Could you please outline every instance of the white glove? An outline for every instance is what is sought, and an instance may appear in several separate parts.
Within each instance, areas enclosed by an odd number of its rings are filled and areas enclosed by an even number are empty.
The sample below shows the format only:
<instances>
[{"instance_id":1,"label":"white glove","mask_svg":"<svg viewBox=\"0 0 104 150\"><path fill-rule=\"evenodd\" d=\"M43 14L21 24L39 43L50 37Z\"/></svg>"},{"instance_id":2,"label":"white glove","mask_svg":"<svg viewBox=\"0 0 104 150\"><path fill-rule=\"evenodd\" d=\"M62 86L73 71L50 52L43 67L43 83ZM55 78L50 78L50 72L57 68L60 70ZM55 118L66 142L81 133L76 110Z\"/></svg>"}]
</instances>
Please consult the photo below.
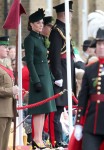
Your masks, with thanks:
<instances>
[{"instance_id":1,"label":"white glove","mask_svg":"<svg viewBox=\"0 0 104 150\"><path fill-rule=\"evenodd\" d=\"M75 125L75 129L74 136L78 142L79 141L80 141L82 137L83 134L82 133L83 127L80 125Z\"/></svg>"},{"instance_id":2,"label":"white glove","mask_svg":"<svg viewBox=\"0 0 104 150\"><path fill-rule=\"evenodd\" d=\"M62 87L63 83L63 79L59 79L61 80L56 80L55 83L57 86Z\"/></svg>"},{"instance_id":3,"label":"white glove","mask_svg":"<svg viewBox=\"0 0 104 150\"><path fill-rule=\"evenodd\" d=\"M19 91L19 87L16 85L14 86L13 87L13 95L17 95Z\"/></svg>"},{"instance_id":4,"label":"white glove","mask_svg":"<svg viewBox=\"0 0 104 150\"><path fill-rule=\"evenodd\" d=\"M85 71L83 69L79 69L75 68L75 73L77 80L81 80L83 76Z\"/></svg>"}]
</instances>

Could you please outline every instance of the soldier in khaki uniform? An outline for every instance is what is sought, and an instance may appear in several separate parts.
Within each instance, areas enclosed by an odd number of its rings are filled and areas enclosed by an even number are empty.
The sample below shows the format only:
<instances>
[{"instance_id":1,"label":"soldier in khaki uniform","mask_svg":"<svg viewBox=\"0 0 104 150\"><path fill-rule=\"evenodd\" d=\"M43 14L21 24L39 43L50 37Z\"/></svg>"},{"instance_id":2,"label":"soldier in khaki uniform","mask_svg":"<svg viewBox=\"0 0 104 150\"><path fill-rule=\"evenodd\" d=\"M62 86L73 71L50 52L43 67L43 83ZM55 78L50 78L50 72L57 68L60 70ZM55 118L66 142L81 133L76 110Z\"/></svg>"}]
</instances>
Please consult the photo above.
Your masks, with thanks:
<instances>
[{"instance_id":1,"label":"soldier in khaki uniform","mask_svg":"<svg viewBox=\"0 0 104 150\"><path fill-rule=\"evenodd\" d=\"M13 86L13 72L7 68L3 65L3 59L7 57L8 50L7 46L9 43L9 38L7 37L0 37L0 150L7 150L9 134L10 132L10 128L13 115L13 95L14 95L18 93L18 88L17 86Z\"/></svg>"}]
</instances>

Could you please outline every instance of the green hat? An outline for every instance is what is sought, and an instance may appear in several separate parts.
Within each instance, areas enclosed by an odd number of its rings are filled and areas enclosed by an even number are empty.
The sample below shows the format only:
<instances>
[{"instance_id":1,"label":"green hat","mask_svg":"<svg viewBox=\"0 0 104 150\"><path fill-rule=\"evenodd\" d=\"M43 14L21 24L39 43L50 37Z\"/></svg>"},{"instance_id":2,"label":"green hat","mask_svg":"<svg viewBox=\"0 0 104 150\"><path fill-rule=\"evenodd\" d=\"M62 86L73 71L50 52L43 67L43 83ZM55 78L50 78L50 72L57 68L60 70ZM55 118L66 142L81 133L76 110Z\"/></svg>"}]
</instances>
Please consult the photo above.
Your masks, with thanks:
<instances>
[{"instance_id":1,"label":"green hat","mask_svg":"<svg viewBox=\"0 0 104 150\"><path fill-rule=\"evenodd\" d=\"M40 9L39 7L38 11L37 11L29 16L29 21L33 23L34 22L36 22L44 18L45 15L44 12L43 8Z\"/></svg>"},{"instance_id":2,"label":"green hat","mask_svg":"<svg viewBox=\"0 0 104 150\"><path fill-rule=\"evenodd\" d=\"M9 45L9 36L2 36L4 37L0 37L0 45Z\"/></svg>"},{"instance_id":3,"label":"green hat","mask_svg":"<svg viewBox=\"0 0 104 150\"><path fill-rule=\"evenodd\" d=\"M55 9L57 13L60 12L65 12L65 3L60 4L58 5L53 7L53 9ZM74 1L69 1L69 11L72 12L73 12L72 6L73 2Z\"/></svg>"},{"instance_id":4,"label":"green hat","mask_svg":"<svg viewBox=\"0 0 104 150\"><path fill-rule=\"evenodd\" d=\"M44 17L43 21L44 19L44 25L50 25L48 24L53 25L53 20L54 20L52 16L48 16Z\"/></svg>"}]
</instances>

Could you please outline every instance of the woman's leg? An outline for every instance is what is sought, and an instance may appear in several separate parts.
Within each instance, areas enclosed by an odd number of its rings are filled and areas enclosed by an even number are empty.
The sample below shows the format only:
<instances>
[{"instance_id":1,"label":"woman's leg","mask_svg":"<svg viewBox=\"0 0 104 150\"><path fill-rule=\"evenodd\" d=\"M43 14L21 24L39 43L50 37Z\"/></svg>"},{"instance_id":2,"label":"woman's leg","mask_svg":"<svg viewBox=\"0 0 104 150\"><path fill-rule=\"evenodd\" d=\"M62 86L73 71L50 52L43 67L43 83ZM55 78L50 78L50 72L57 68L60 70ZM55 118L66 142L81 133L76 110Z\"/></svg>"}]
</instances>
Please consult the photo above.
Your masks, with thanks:
<instances>
[{"instance_id":1,"label":"woman's leg","mask_svg":"<svg viewBox=\"0 0 104 150\"><path fill-rule=\"evenodd\" d=\"M43 124L41 126L40 138L42 143L43 143L43 141L42 137L44 125L45 119L45 114L42 114L41 117L41 122L39 123Z\"/></svg>"},{"instance_id":2,"label":"woman's leg","mask_svg":"<svg viewBox=\"0 0 104 150\"><path fill-rule=\"evenodd\" d=\"M42 134L44 125L45 114L40 114L38 115L34 115L33 118L33 126L34 130L33 128L34 135L33 139L38 145L38 143L43 144L42 138Z\"/></svg>"}]
</instances>

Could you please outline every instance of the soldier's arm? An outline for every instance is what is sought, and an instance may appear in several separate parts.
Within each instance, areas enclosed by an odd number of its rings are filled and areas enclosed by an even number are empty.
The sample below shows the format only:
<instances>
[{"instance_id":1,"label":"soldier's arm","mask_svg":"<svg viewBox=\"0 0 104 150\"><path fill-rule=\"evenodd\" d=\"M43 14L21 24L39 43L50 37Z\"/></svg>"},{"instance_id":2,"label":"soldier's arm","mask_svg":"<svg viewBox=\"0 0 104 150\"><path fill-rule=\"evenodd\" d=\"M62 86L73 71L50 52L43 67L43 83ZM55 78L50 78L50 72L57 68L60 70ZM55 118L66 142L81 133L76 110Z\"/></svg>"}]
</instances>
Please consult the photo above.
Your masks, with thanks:
<instances>
[{"instance_id":1,"label":"soldier's arm","mask_svg":"<svg viewBox=\"0 0 104 150\"><path fill-rule=\"evenodd\" d=\"M62 38L57 30L53 30L51 33L50 38L50 49L49 47L50 55L49 53L50 60L50 66L53 74L55 78L55 80L58 80L64 78L62 76L61 63L61 59L60 55L62 46L63 45L62 40Z\"/></svg>"},{"instance_id":2,"label":"soldier's arm","mask_svg":"<svg viewBox=\"0 0 104 150\"><path fill-rule=\"evenodd\" d=\"M28 37L29 38L26 38L24 42L25 50L26 58L27 66L29 70L30 76L31 77L30 80L31 80L33 84L40 82L40 80L36 71L35 67L33 63L34 61L33 62L34 56L34 40L32 38Z\"/></svg>"},{"instance_id":3,"label":"soldier's arm","mask_svg":"<svg viewBox=\"0 0 104 150\"><path fill-rule=\"evenodd\" d=\"M87 70L85 70L85 73L83 77L82 82L81 90L78 97L78 108L77 117L76 124L80 124L83 125L85 120L85 113L87 108L89 96L89 84L87 76Z\"/></svg>"}]
</instances>

